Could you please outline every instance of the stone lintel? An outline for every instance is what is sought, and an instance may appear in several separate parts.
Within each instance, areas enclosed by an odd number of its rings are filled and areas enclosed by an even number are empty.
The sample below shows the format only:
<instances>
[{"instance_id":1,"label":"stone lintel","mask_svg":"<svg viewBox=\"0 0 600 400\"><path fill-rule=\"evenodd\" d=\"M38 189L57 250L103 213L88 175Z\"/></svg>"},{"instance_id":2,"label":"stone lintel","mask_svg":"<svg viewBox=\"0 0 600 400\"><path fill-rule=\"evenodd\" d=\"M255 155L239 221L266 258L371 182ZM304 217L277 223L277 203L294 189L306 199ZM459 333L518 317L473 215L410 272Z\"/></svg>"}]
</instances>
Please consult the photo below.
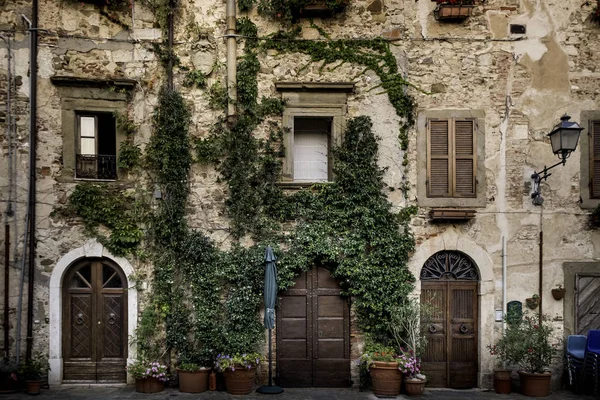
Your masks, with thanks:
<instances>
[{"instance_id":1,"label":"stone lintel","mask_svg":"<svg viewBox=\"0 0 600 400\"><path fill-rule=\"evenodd\" d=\"M278 91L299 91L330 92L334 91L352 93L355 85L353 82L301 82L279 81L275 82L275 86Z\"/></svg>"},{"instance_id":2,"label":"stone lintel","mask_svg":"<svg viewBox=\"0 0 600 400\"><path fill-rule=\"evenodd\" d=\"M67 76L52 76L50 79L53 84L57 86L84 87L95 87L99 88L106 87L117 87L125 89L133 89L137 83L135 80L122 78L109 78L105 79L99 78L90 78Z\"/></svg>"}]
</instances>

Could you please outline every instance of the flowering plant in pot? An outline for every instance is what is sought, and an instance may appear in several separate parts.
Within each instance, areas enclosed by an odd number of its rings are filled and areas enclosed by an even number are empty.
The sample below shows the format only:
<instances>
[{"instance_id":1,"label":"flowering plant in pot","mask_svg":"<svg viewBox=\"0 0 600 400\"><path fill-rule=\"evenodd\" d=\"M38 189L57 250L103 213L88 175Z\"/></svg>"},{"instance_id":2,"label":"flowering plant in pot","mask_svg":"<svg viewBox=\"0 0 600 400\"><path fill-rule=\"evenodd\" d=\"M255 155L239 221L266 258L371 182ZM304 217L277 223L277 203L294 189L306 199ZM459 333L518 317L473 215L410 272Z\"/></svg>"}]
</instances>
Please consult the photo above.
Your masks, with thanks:
<instances>
[{"instance_id":1,"label":"flowering plant in pot","mask_svg":"<svg viewBox=\"0 0 600 400\"><path fill-rule=\"evenodd\" d=\"M134 363L127 366L127 371L136 379L136 391L144 393L153 393L162 391L164 388L164 383L168 378L168 371L166 366L157 361L138 360Z\"/></svg>"},{"instance_id":2,"label":"flowering plant in pot","mask_svg":"<svg viewBox=\"0 0 600 400\"><path fill-rule=\"evenodd\" d=\"M261 355L257 353L254 352L250 353L236 353L232 355L222 354L217 355L214 368L223 373L225 379L226 389L228 393L236 395L244 395L251 392L253 383L257 368L261 360Z\"/></svg>"},{"instance_id":3,"label":"flowering plant in pot","mask_svg":"<svg viewBox=\"0 0 600 400\"><path fill-rule=\"evenodd\" d=\"M368 346L368 350L362 354L360 360L361 368L369 372L375 396L397 396L400 392L402 381L402 369L404 361L394 348L372 343Z\"/></svg>"},{"instance_id":4,"label":"flowering plant in pot","mask_svg":"<svg viewBox=\"0 0 600 400\"><path fill-rule=\"evenodd\" d=\"M544 316L541 320L536 316L524 314L521 318L508 325L503 337L497 342L495 349L506 357L507 361L518 366L521 383L522 394L532 396L547 396L550 391L550 383L551 375L549 368L558 343L554 343L552 338L553 328L548 322L548 318Z\"/></svg>"},{"instance_id":5,"label":"flowering plant in pot","mask_svg":"<svg viewBox=\"0 0 600 400\"><path fill-rule=\"evenodd\" d=\"M494 388L496 393L501 394L509 394L511 391L511 376L512 370L505 368L506 363L507 359L506 354L506 348L501 346L493 345L488 345L487 348L490 354L491 355L497 357L496 366L494 370Z\"/></svg>"}]
</instances>

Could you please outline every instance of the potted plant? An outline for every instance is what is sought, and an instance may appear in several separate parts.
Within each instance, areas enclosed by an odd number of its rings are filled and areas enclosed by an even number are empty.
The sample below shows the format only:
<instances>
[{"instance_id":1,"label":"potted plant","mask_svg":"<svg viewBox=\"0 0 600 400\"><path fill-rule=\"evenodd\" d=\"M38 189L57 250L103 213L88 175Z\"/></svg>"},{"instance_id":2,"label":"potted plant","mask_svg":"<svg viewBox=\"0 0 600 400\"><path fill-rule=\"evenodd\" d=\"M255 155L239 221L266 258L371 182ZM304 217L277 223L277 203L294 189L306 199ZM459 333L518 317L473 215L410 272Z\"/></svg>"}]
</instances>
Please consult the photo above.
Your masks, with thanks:
<instances>
[{"instance_id":1,"label":"potted plant","mask_svg":"<svg viewBox=\"0 0 600 400\"><path fill-rule=\"evenodd\" d=\"M424 331L427 321L434 311L429 305L421 305L417 298L411 297L406 299L403 303L391 310L391 315L389 327L392 337L400 351L405 358L401 369L404 374L404 387L408 395L419 395L423 394L425 385L427 381L426 376L421 373L420 368L420 361L421 355L425 350L427 341Z\"/></svg>"},{"instance_id":2,"label":"potted plant","mask_svg":"<svg viewBox=\"0 0 600 400\"><path fill-rule=\"evenodd\" d=\"M504 354L510 363L518 365L518 373L520 378L522 395L542 397L549 395L551 375L549 368L552 358L556 351L556 344L551 343L553 329L550 324L544 323L548 319L544 317L541 324L538 317L524 314L518 323L509 324L503 336L496 345L496 350Z\"/></svg>"},{"instance_id":3,"label":"potted plant","mask_svg":"<svg viewBox=\"0 0 600 400\"><path fill-rule=\"evenodd\" d=\"M600 204L598 204L598 206L594 209L590 215L590 220L591 224L596 225L600 225ZM594 15L598 15L598 11L595 11Z\"/></svg>"},{"instance_id":4,"label":"potted plant","mask_svg":"<svg viewBox=\"0 0 600 400\"><path fill-rule=\"evenodd\" d=\"M362 355L360 361L363 368L368 371L371 379L374 394L377 396L396 396L400 393L402 381L402 359L393 348L375 344L370 346L369 350Z\"/></svg>"},{"instance_id":5,"label":"potted plant","mask_svg":"<svg viewBox=\"0 0 600 400\"><path fill-rule=\"evenodd\" d=\"M42 376L47 373L50 369L49 363L47 357L40 352L37 352L35 356L28 360L26 360L19 366L18 375L25 380L26 388L26 392L29 394L41 394Z\"/></svg>"},{"instance_id":6,"label":"potted plant","mask_svg":"<svg viewBox=\"0 0 600 400\"><path fill-rule=\"evenodd\" d=\"M223 372L227 392L234 395L245 395L251 392L257 367L260 363L261 355L257 353L237 353L232 355L218 354L215 363L215 369Z\"/></svg>"},{"instance_id":7,"label":"potted plant","mask_svg":"<svg viewBox=\"0 0 600 400\"><path fill-rule=\"evenodd\" d=\"M431 0L436 2L437 6L434 10L434 16L436 20L461 20L469 17L471 14L474 7L474 0Z\"/></svg>"},{"instance_id":8,"label":"potted plant","mask_svg":"<svg viewBox=\"0 0 600 400\"><path fill-rule=\"evenodd\" d=\"M19 385L18 372L19 368L15 361L10 360L0 359L0 393L11 393L19 390Z\"/></svg>"},{"instance_id":9,"label":"potted plant","mask_svg":"<svg viewBox=\"0 0 600 400\"><path fill-rule=\"evenodd\" d=\"M511 390L511 378L512 370L505 368L506 362L506 347L500 347L496 345L487 345L488 350L492 356L498 356L498 361L496 367L494 370L494 389L497 394L510 394Z\"/></svg>"},{"instance_id":10,"label":"potted plant","mask_svg":"<svg viewBox=\"0 0 600 400\"><path fill-rule=\"evenodd\" d=\"M139 360L134 363L127 366L127 370L135 379L136 391L143 393L156 393L164 390L164 383L168 378L166 366L156 361L151 361Z\"/></svg>"},{"instance_id":11,"label":"potted plant","mask_svg":"<svg viewBox=\"0 0 600 400\"><path fill-rule=\"evenodd\" d=\"M199 364L192 362L183 362L177 367L177 371L179 382L179 391L187 393L200 393L206 391L208 388L208 380L211 368L202 366Z\"/></svg>"},{"instance_id":12,"label":"potted plant","mask_svg":"<svg viewBox=\"0 0 600 400\"><path fill-rule=\"evenodd\" d=\"M566 293L566 289L560 284L559 284L555 286L557 287L551 290L552 295L555 300L559 300L563 299Z\"/></svg>"},{"instance_id":13,"label":"potted plant","mask_svg":"<svg viewBox=\"0 0 600 400\"><path fill-rule=\"evenodd\" d=\"M527 307L533 310L537 308L539 305L539 295L537 294L533 294L531 298L526 298L526 303Z\"/></svg>"},{"instance_id":14,"label":"potted plant","mask_svg":"<svg viewBox=\"0 0 600 400\"><path fill-rule=\"evenodd\" d=\"M288 22L295 22L300 18L304 17L308 18L315 17L330 17L337 13L343 11L348 4L350 0L260 0L258 8L259 13L270 16L271 18Z\"/></svg>"}]
</instances>

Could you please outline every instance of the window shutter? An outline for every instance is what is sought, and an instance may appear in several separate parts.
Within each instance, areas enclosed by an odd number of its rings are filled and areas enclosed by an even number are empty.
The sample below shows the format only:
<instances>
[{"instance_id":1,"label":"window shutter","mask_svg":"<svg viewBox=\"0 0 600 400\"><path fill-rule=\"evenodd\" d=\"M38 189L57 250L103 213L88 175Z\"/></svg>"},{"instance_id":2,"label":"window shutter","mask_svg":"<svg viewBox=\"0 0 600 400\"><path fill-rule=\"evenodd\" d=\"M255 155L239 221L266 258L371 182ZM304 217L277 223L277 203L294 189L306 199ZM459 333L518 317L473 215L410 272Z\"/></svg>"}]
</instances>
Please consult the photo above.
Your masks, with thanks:
<instances>
[{"instance_id":1,"label":"window shutter","mask_svg":"<svg viewBox=\"0 0 600 400\"><path fill-rule=\"evenodd\" d=\"M476 146L475 141L474 124L474 120L457 120L455 123L455 162L454 197L475 197L475 180L476 176L475 153Z\"/></svg>"},{"instance_id":2,"label":"window shutter","mask_svg":"<svg viewBox=\"0 0 600 400\"><path fill-rule=\"evenodd\" d=\"M450 194L450 178L449 125L448 120L429 120L428 143L428 197L448 197Z\"/></svg>"},{"instance_id":3,"label":"window shutter","mask_svg":"<svg viewBox=\"0 0 600 400\"><path fill-rule=\"evenodd\" d=\"M590 141L591 145L590 152L590 168L591 188L590 192L592 198L600 198L600 121L591 121L591 136Z\"/></svg>"}]
</instances>

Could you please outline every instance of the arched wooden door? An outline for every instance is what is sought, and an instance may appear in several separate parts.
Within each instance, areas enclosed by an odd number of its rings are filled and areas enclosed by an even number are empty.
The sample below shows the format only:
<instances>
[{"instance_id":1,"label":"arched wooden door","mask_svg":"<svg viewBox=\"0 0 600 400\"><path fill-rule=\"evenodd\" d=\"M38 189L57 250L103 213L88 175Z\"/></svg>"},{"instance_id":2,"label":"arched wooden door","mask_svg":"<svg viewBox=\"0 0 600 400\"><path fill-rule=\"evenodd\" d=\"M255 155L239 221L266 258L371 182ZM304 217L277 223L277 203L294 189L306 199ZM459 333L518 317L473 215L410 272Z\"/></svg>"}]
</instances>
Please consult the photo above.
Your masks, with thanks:
<instances>
[{"instance_id":1,"label":"arched wooden door","mask_svg":"<svg viewBox=\"0 0 600 400\"><path fill-rule=\"evenodd\" d=\"M101 259L89 260L72 266L65 275L63 282L63 382L126 382L127 336L127 292L126 279L120 268L107 260Z\"/></svg>"},{"instance_id":2,"label":"arched wooden door","mask_svg":"<svg viewBox=\"0 0 600 400\"><path fill-rule=\"evenodd\" d=\"M456 251L443 251L435 254L426 261L421 272L421 303L433 305L433 314L427 323L427 346L422 358L422 368L428 378L428 385L432 387L471 388L477 386L478 359L478 296L477 292L479 275L476 265L468 256Z\"/></svg>"},{"instance_id":3,"label":"arched wooden door","mask_svg":"<svg viewBox=\"0 0 600 400\"><path fill-rule=\"evenodd\" d=\"M281 294L276 326L277 342L277 376L279 385L286 387L346 387L350 385L349 303L347 298L340 295L340 287L327 269L314 267L310 271L304 272L295 279L295 285Z\"/></svg>"}]
</instances>

